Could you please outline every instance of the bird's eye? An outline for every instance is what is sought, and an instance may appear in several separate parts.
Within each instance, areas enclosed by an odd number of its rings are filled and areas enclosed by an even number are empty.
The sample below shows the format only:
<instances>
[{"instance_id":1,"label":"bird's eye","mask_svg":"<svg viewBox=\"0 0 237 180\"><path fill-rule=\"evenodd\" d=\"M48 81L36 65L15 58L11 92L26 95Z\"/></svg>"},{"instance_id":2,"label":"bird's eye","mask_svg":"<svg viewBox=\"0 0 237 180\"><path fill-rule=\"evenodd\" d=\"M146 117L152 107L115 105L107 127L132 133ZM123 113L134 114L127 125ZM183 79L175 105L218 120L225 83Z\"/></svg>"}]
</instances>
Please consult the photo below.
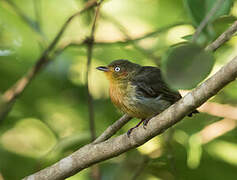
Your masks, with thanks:
<instances>
[{"instance_id":1,"label":"bird's eye","mask_svg":"<svg viewBox=\"0 0 237 180\"><path fill-rule=\"evenodd\" d=\"M121 71L120 70L120 66L119 68L118 66L113 69L117 72Z\"/></svg>"}]
</instances>

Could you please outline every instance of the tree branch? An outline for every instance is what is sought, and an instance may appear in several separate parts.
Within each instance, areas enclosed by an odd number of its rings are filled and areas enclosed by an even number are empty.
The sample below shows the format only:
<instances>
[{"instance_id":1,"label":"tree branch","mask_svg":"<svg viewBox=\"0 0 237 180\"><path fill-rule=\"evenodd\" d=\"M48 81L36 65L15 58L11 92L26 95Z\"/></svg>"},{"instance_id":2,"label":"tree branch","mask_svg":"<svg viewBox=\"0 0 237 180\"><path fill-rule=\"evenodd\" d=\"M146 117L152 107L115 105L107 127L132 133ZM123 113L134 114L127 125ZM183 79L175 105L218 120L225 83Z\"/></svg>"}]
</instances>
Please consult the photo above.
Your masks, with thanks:
<instances>
[{"instance_id":1,"label":"tree branch","mask_svg":"<svg viewBox=\"0 0 237 180\"><path fill-rule=\"evenodd\" d=\"M186 23L181 22L179 23L170 25L163 28L160 28L154 31L141 36L137 38L133 38L127 39L123 41L108 42L100 41L95 41L94 44L95 46L99 45L108 45L119 44L123 44L134 43L141 40L154 36L167 30L173 27L185 24ZM216 51L219 47L230 39L236 31L237 27L237 21L235 21L229 29L222 34L213 42L205 48L205 50L210 51ZM78 42L71 42L61 46L58 51L59 53L68 48L71 47L75 46L78 47L84 46L84 43L82 42L76 43Z\"/></svg>"},{"instance_id":2,"label":"tree branch","mask_svg":"<svg viewBox=\"0 0 237 180\"><path fill-rule=\"evenodd\" d=\"M132 118L127 115L125 115L118 120L112 125L110 126L104 131L102 135L97 138L93 143L99 143L104 141L108 139L113 136L116 132ZM231 38L231 37L237 30L237 21L235 21L232 26L228 29L212 43L205 48L205 50L212 51L214 51ZM140 39L142 38L144 37L140 37ZM161 32L158 30L157 30L157 31ZM154 33L149 33L152 34Z\"/></svg>"},{"instance_id":3,"label":"tree branch","mask_svg":"<svg viewBox=\"0 0 237 180\"><path fill-rule=\"evenodd\" d=\"M89 86L88 81L89 83L89 75L91 64L93 50L94 42L94 36L96 25L97 20L98 18L100 7L101 2L100 2L97 7L95 13L95 15L92 26L91 33L90 37L85 41L87 44L87 62L86 79L86 86L88 98L89 120L90 130L91 136L91 140L92 142L95 140L96 136L95 128L94 117L94 113L93 98L90 92Z\"/></svg>"},{"instance_id":4,"label":"tree branch","mask_svg":"<svg viewBox=\"0 0 237 180\"><path fill-rule=\"evenodd\" d=\"M177 102L161 113L149 121L146 130L141 126L134 130L129 139L126 133L114 138L101 142L102 141L113 134L116 130L112 134L108 128L101 136L97 143L91 143L81 148L69 156L61 160L53 165L42 170L28 177L24 178L24 180L44 180L48 179L55 180L63 179L69 177L86 168L94 164L119 155L133 148L140 146L150 139L160 134L179 121L193 110L197 108L211 97L213 96L226 85L236 79L237 75L237 56L234 59L224 66L212 76L192 91L190 92ZM237 30L237 20L232 26L213 42L215 45L214 47L218 47L232 37L229 34L234 34ZM211 44L205 50L216 50Z\"/></svg>"},{"instance_id":5,"label":"tree branch","mask_svg":"<svg viewBox=\"0 0 237 180\"><path fill-rule=\"evenodd\" d=\"M42 32L41 28L43 27L41 27L42 23L41 8L41 0L34 0L33 3L35 16L37 25L37 27L40 31L41 32Z\"/></svg>"},{"instance_id":6,"label":"tree branch","mask_svg":"<svg viewBox=\"0 0 237 180\"><path fill-rule=\"evenodd\" d=\"M216 51L220 46L226 42L236 33L237 27L237 21L235 21L231 26L230 28L229 28L223 33L212 43L205 48L205 50L210 51Z\"/></svg>"},{"instance_id":7,"label":"tree branch","mask_svg":"<svg viewBox=\"0 0 237 180\"><path fill-rule=\"evenodd\" d=\"M120 128L121 130L121 126L122 128L128 121L132 119L132 117L131 117L126 114L124 115L118 120L106 129L93 143L96 144L104 141L108 139L114 135Z\"/></svg>"},{"instance_id":8,"label":"tree branch","mask_svg":"<svg viewBox=\"0 0 237 180\"><path fill-rule=\"evenodd\" d=\"M178 23L177 23L166 26L145 34L141 36L136 38L132 38L132 37L129 39L114 41L113 42L107 41L94 41L94 46L96 46L107 45L107 46L119 44L127 44L132 43L132 44L144 39L152 37L160 33L164 32L173 27L181 25L188 24L184 22L180 22ZM85 42L66 42L61 45L57 51L59 53L63 52L66 49L70 47L81 47L85 45Z\"/></svg>"},{"instance_id":9,"label":"tree branch","mask_svg":"<svg viewBox=\"0 0 237 180\"><path fill-rule=\"evenodd\" d=\"M95 140L96 136L95 124L94 115L94 111L93 98L90 92L89 85L89 76L91 64L92 57L94 44L94 37L96 26L97 20L99 15L100 7L102 1L100 1L97 6L96 11L95 9L95 14L92 26L91 31L90 37L85 41L87 44L87 61L86 80L86 85L88 101L88 105L89 121L90 130L91 138L91 142L93 142ZM91 175L92 179L96 180L100 180L101 179L101 175L100 170L98 165L95 165L91 167Z\"/></svg>"},{"instance_id":10,"label":"tree branch","mask_svg":"<svg viewBox=\"0 0 237 180\"><path fill-rule=\"evenodd\" d=\"M62 179L70 176L86 168L91 165L99 162L119 155L131 149L141 145L153 137L160 134L170 127L178 122L193 110L197 108L211 97L213 96L226 85L236 79L237 75L237 56L234 59L224 66L215 74L191 92L189 93L176 103L174 104L157 116L151 119L148 124L146 130L141 126L133 131L129 138L126 133L119 136L97 144L90 144L83 147L69 156L56 163L55 164L36 173L35 174L25 178L25 180L32 180L30 179L38 180L42 180L46 179L55 180Z\"/></svg>"},{"instance_id":11,"label":"tree branch","mask_svg":"<svg viewBox=\"0 0 237 180\"><path fill-rule=\"evenodd\" d=\"M116 44L121 44L134 43L144 39L152 37L158 34L166 31L171 28L182 25L188 24L189 23L181 22L177 22L179 23L175 23L161 28L158 28L158 29L151 32L145 34L139 37L135 38L129 37L131 36L127 37L125 34L126 38L126 40L122 41L108 42L104 42L96 41L95 44L98 45L105 45L109 44L107 45ZM127 34L127 32L124 31L122 32Z\"/></svg>"}]
</instances>

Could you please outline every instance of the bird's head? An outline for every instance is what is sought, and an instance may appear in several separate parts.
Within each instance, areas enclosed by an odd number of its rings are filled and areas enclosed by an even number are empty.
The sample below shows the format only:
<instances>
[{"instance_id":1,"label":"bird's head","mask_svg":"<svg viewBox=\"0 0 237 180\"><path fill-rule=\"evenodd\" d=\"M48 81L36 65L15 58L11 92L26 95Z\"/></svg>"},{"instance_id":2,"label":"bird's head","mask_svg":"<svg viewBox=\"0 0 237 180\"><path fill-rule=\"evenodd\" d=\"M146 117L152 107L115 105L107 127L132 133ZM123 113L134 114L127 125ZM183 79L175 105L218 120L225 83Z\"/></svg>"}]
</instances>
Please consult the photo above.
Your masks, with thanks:
<instances>
[{"instance_id":1,"label":"bird's head","mask_svg":"<svg viewBox=\"0 0 237 180\"><path fill-rule=\"evenodd\" d=\"M95 69L97 69L104 72L106 75L106 76L110 82L119 81L129 81L130 78L139 70L141 66L137 64L131 62L127 60L116 60L112 62L107 66L100 66Z\"/></svg>"}]
</instances>

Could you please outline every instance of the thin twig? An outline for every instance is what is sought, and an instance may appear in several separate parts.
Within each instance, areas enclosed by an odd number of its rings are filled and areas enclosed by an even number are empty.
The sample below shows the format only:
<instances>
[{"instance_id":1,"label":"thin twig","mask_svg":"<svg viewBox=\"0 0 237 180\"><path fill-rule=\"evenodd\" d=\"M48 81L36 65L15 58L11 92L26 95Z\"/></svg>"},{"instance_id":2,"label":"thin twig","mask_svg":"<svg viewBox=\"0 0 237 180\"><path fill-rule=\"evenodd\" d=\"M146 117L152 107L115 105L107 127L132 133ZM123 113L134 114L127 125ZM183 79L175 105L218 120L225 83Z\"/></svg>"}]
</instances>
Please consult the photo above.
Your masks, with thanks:
<instances>
[{"instance_id":1,"label":"thin twig","mask_svg":"<svg viewBox=\"0 0 237 180\"><path fill-rule=\"evenodd\" d=\"M213 7L206 15L205 17L200 24L197 29L195 33L192 38L192 42L195 42L200 34L213 17L217 11L221 6L224 2L226 0L218 0Z\"/></svg>"},{"instance_id":2,"label":"thin twig","mask_svg":"<svg viewBox=\"0 0 237 180\"><path fill-rule=\"evenodd\" d=\"M213 42L204 49L207 51L215 51L222 45L226 42L236 33L237 25L237 21L235 21L232 25Z\"/></svg>"},{"instance_id":3,"label":"thin twig","mask_svg":"<svg viewBox=\"0 0 237 180\"><path fill-rule=\"evenodd\" d=\"M119 44L127 44L139 42L141 40L152 37L160 33L164 32L173 27L186 24L188 23L180 22L178 23L172 24L165 27L159 28L158 29L151 32L145 34L139 37L135 38L128 39L115 41L112 42L108 41L94 41L94 46L99 46L103 45L108 46ZM68 42L61 45L60 46L58 50L57 48L57 52L61 53L62 52L68 48L73 47L83 47L85 43L86 42Z\"/></svg>"},{"instance_id":4,"label":"thin twig","mask_svg":"<svg viewBox=\"0 0 237 180\"><path fill-rule=\"evenodd\" d=\"M100 9L100 4L101 6L102 1L100 1L97 6L95 12L95 14L92 26L90 37L86 39L87 47L87 61L86 80L86 86L88 99L89 125L90 126L91 142L92 142L95 140L96 136L95 124L94 115L94 111L93 98L90 92L89 85L89 76L91 64L92 57L94 44L94 37L95 31ZM100 180L101 179L101 175L100 170L98 165L95 165L91 167L91 175L92 179L96 180Z\"/></svg>"},{"instance_id":5,"label":"thin twig","mask_svg":"<svg viewBox=\"0 0 237 180\"><path fill-rule=\"evenodd\" d=\"M42 32L41 27L42 22L41 11L41 0L34 0L33 5L34 5L35 19L36 17L37 28L38 28L40 32Z\"/></svg>"},{"instance_id":6,"label":"thin twig","mask_svg":"<svg viewBox=\"0 0 237 180\"><path fill-rule=\"evenodd\" d=\"M89 123L91 135L91 143L96 137L95 126L94 117L94 113L93 98L90 92L89 86L88 84L89 74L91 63L91 59L93 48L93 42L88 42L87 57L87 63L86 80L86 84L85 84L87 91L88 106L89 118Z\"/></svg>"},{"instance_id":7,"label":"thin twig","mask_svg":"<svg viewBox=\"0 0 237 180\"><path fill-rule=\"evenodd\" d=\"M84 8L80 11L76 13L69 17L60 30L52 42L48 47L42 54L33 67L20 79L9 89L4 93L3 97L7 103L14 102L17 97L22 93L27 86L33 79L40 70L46 65L50 62L49 55L49 54L53 49L56 45L60 39L62 35L73 18L83 13L89 9L97 5L97 1L95 0L91 0L87 2ZM7 113L5 113L4 116L1 113L0 116L0 120L4 119L4 118ZM9 112L11 108L10 107L8 112Z\"/></svg>"},{"instance_id":8,"label":"thin twig","mask_svg":"<svg viewBox=\"0 0 237 180\"><path fill-rule=\"evenodd\" d=\"M89 121L91 136L91 142L95 141L96 135L95 129L94 114L93 98L92 96L89 89L89 83L88 85L89 80L89 76L91 64L93 50L94 40L94 36L96 25L96 24L98 17L101 3L99 3L95 11L95 15L92 26L91 33L89 38L87 38L86 42L88 47L87 48L87 62L86 79L86 86L88 98L88 102L89 116Z\"/></svg>"},{"instance_id":9,"label":"thin twig","mask_svg":"<svg viewBox=\"0 0 237 180\"><path fill-rule=\"evenodd\" d=\"M129 116L125 114L126 115L124 115L118 120L106 129L94 142L93 140L93 144L96 144L104 141L108 139L114 135L120 128L121 130L121 126L122 128L128 121L132 119L133 118Z\"/></svg>"}]
</instances>

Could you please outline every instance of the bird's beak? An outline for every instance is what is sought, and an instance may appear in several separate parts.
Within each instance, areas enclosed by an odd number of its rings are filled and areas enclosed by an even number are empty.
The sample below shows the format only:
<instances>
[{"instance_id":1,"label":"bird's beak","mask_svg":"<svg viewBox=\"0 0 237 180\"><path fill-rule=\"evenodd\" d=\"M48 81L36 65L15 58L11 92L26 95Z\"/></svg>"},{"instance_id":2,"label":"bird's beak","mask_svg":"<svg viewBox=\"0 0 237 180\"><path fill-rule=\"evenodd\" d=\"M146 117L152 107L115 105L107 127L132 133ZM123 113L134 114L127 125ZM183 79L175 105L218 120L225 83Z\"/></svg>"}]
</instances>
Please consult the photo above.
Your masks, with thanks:
<instances>
[{"instance_id":1,"label":"bird's beak","mask_svg":"<svg viewBox=\"0 0 237 180\"><path fill-rule=\"evenodd\" d=\"M108 72L109 70L109 68L104 66L100 66L95 69L97 69L101 71Z\"/></svg>"}]
</instances>

